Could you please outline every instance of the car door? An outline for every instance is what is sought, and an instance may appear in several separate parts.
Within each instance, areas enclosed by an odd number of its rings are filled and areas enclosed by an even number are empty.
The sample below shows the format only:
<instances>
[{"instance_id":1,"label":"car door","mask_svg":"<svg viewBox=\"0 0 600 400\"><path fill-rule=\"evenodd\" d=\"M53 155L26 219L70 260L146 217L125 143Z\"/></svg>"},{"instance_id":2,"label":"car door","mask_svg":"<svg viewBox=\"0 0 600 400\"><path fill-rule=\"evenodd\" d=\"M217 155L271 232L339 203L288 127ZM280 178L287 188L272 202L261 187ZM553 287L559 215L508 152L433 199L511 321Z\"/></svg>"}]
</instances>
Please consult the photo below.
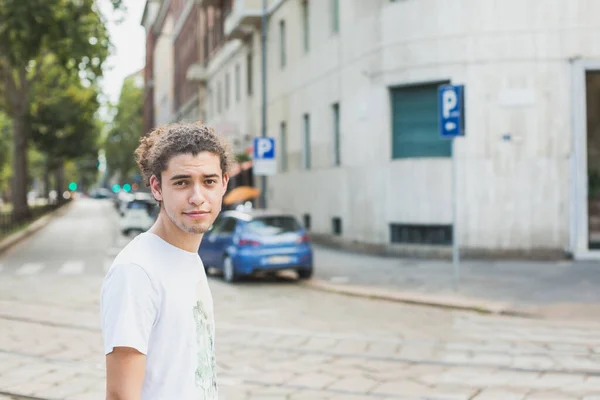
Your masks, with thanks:
<instances>
[{"instance_id":1,"label":"car door","mask_svg":"<svg viewBox=\"0 0 600 400\"><path fill-rule=\"evenodd\" d=\"M215 255L216 253L214 249L216 236L220 229L220 227L224 221L222 217L218 217L213 224L209 230L205 233L201 242L200 247L198 252L205 266L215 266L216 264Z\"/></svg>"},{"instance_id":2,"label":"car door","mask_svg":"<svg viewBox=\"0 0 600 400\"><path fill-rule=\"evenodd\" d=\"M237 219L232 217L225 217L219 226L215 227L214 232L210 234L207 239L209 246L209 256L213 266L218 268L222 268L223 256L227 247L233 243L233 238L237 224Z\"/></svg>"}]
</instances>

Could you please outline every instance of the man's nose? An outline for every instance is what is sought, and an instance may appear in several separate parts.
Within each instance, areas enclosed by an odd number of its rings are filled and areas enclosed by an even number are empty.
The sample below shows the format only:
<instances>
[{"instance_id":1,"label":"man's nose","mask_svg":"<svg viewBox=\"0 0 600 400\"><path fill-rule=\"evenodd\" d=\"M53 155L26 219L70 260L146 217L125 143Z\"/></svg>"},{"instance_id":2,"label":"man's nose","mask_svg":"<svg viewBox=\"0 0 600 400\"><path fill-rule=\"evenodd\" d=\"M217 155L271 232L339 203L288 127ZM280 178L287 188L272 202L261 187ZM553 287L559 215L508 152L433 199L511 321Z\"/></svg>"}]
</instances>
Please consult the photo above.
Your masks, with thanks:
<instances>
[{"instance_id":1,"label":"man's nose","mask_svg":"<svg viewBox=\"0 0 600 400\"><path fill-rule=\"evenodd\" d=\"M193 190L193 192L189 200L191 204L199 205L203 204L206 200L206 199L203 193L202 187L199 185L194 185Z\"/></svg>"}]
</instances>

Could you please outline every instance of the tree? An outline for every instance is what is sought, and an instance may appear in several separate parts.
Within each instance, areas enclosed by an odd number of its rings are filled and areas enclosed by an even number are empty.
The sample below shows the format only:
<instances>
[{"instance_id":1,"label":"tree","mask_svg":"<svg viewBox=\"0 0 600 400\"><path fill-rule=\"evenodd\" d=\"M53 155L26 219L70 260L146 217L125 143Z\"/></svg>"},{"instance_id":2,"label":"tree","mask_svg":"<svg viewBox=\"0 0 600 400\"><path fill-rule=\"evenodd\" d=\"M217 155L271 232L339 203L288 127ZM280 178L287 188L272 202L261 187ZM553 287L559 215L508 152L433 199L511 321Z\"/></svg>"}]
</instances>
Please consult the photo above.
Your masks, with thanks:
<instances>
[{"instance_id":1,"label":"tree","mask_svg":"<svg viewBox=\"0 0 600 400\"><path fill-rule=\"evenodd\" d=\"M6 200L6 196L10 191L10 179L12 174L10 166L12 160L10 148L12 140L11 123L10 119L4 113L0 112L0 200Z\"/></svg>"},{"instance_id":2,"label":"tree","mask_svg":"<svg viewBox=\"0 0 600 400\"><path fill-rule=\"evenodd\" d=\"M104 147L106 152L107 164L110 171L119 173L122 179L128 178L134 169L136 165L133 153L138 145L142 134L143 124L143 90L141 86L138 82L138 74L125 78L122 88L118 103L116 109L116 114L111 128L105 141Z\"/></svg>"},{"instance_id":3,"label":"tree","mask_svg":"<svg viewBox=\"0 0 600 400\"><path fill-rule=\"evenodd\" d=\"M28 178L27 159L28 135L26 121L32 100L31 91L32 86L45 71L41 68L36 68L48 55L54 55L58 66L68 71L79 73L83 81L92 84L102 73L102 65L109 53L109 40L103 20L92 0L0 0L0 80L3 88L5 110L12 121L13 145L13 177L12 198L14 214L18 217L28 216L29 212L27 204L27 186Z\"/></svg>"},{"instance_id":4,"label":"tree","mask_svg":"<svg viewBox=\"0 0 600 400\"><path fill-rule=\"evenodd\" d=\"M73 160L80 168L80 172L88 172L95 169L98 149L97 145L99 132L95 116L99 108L98 95L98 88L94 85L84 86L77 73L63 69L53 56L47 56L40 65L44 72L31 88L31 93L33 98L26 121L26 127L38 149L46 155L46 172L56 171L56 190L62 194L64 182L63 169L65 160ZM46 174L45 181L48 189L49 176Z\"/></svg>"}]
</instances>

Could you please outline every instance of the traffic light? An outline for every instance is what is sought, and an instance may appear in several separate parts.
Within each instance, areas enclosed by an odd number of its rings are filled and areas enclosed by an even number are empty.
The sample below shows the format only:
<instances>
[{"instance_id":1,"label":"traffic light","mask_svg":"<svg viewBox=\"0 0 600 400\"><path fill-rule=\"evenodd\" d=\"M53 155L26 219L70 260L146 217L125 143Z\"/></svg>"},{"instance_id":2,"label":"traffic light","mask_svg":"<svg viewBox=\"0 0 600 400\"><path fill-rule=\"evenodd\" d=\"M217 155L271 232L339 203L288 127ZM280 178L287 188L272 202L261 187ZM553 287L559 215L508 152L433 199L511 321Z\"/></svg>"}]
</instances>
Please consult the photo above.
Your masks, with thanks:
<instances>
[{"instance_id":1,"label":"traffic light","mask_svg":"<svg viewBox=\"0 0 600 400\"><path fill-rule=\"evenodd\" d=\"M114 184L116 185L113 185L112 190L115 194L116 193L120 192L121 188L119 184Z\"/></svg>"},{"instance_id":2,"label":"traffic light","mask_svg":"<svg viewBox=\"0 0 600 400\"><path fill-rule=\"evenodd\" d=\"M128 193L129 192L131 191L131 185L126 183L126 184L123 185L123 190Z\"/></svg>"},{"instance_id":3,"label":"traffic light","mask_svg":"<svg viewBox=\"0 0 600 400\"><path fill-rule=\"evenodd\" d=\"M78 187L77 183L75 182L70 182L68 186L68 189L71 191L76 191Z\"/></svg>"}]
</instances>

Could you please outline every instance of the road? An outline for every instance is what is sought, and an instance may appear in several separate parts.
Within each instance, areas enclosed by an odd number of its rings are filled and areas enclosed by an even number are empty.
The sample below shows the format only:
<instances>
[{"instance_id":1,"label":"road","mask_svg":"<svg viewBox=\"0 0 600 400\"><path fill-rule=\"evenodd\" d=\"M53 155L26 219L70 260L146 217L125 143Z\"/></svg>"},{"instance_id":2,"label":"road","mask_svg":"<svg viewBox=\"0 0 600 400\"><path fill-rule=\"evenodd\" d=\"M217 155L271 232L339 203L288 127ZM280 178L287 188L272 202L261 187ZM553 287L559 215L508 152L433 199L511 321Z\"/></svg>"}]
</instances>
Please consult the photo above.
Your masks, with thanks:
<instances>
[{"instance_id":1,"label":"road","mask_svg":"<svg viewBox=\"0 0 600 400\"><path fill-rule=\"evenodd\" d=\"M215 299L217 334L216 341L220 399L352 399L507 400L600 399L600 323L542 320L483 315L343 296L305 288L288 279L263 280L255 279L233 285L224 284L219 277L211 277L210 283ZM106 267L112 258L130 239L119 236L116 213L108 201L76 200L62 217L57 218L44 230L0 256L0 399L103 399L105 371L98 312L99 290Z\"/></svg>"}]
</instances>

